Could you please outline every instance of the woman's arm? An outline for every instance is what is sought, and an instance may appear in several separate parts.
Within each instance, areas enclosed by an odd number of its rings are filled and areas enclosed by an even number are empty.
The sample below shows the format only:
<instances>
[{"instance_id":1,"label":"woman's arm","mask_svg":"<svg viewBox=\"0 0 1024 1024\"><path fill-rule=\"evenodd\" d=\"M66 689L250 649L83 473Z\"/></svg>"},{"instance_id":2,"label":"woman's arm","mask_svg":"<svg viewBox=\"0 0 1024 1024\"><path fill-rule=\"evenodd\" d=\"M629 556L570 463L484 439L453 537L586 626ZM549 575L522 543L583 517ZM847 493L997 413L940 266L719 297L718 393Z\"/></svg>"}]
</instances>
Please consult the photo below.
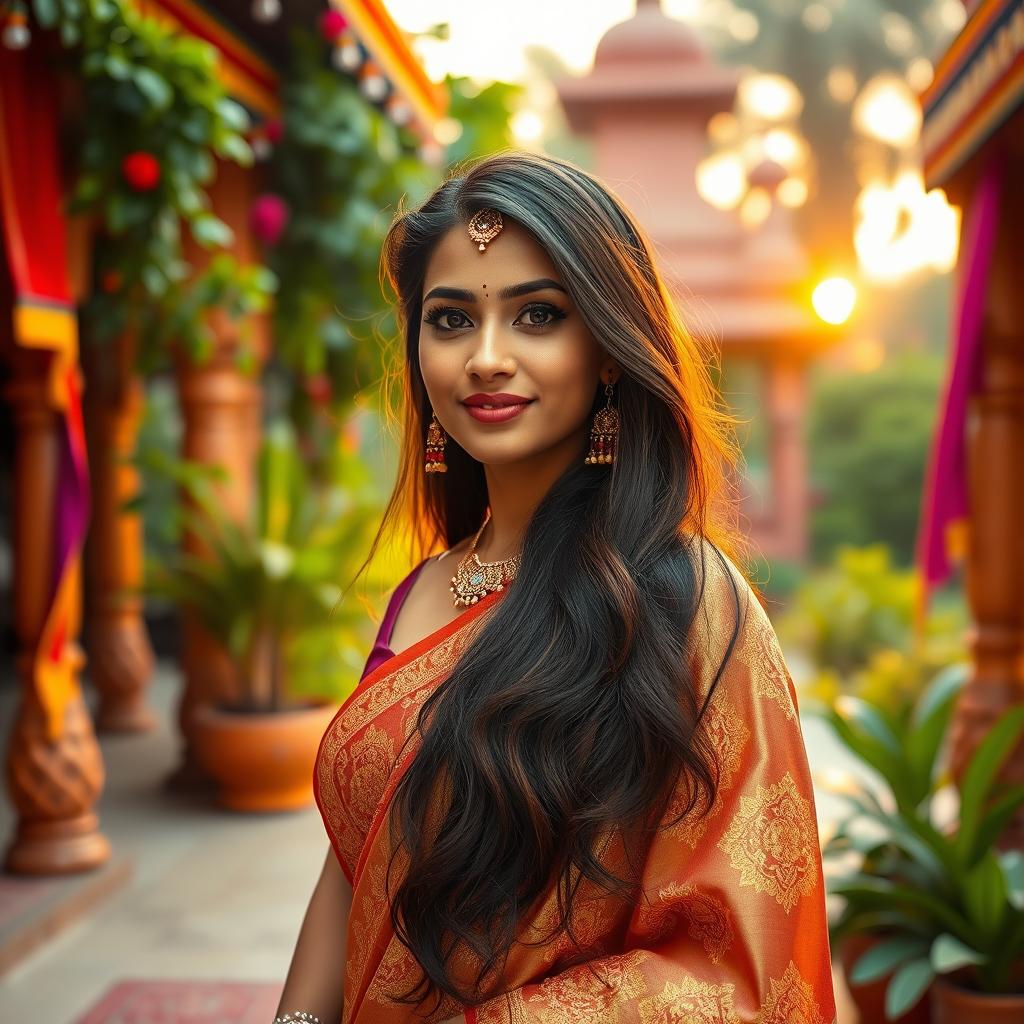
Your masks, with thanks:
<instances>
[{"instance_id":1,"label":"woman's arm","mask_svg":"<svg viewBox=\"0 0 1024 1024\"><path fill-rule=\"evenodd\" d=\"M343 980L346 961L348 924L353 892L332 849L329 845L323 869L312 895L302 924L277 1012L278 1016L301 1010L318 1017L322 1024L334 1024L341 1019L343 1007Z\"/></svg>"}]
</instances>

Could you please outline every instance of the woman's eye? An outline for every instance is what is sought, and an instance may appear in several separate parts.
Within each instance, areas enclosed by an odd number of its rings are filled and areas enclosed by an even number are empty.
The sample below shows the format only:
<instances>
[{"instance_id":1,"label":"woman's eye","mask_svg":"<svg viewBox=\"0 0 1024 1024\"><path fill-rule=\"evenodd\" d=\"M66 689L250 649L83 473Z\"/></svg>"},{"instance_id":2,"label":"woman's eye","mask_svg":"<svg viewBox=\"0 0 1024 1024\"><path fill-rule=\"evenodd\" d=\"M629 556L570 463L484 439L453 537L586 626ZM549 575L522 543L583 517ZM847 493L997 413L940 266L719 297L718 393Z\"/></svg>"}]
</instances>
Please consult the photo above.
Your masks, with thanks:
<instances>
[{"instance_id":1,"label":"woman's eye","mask_svg":"<svg viewBox=\"0 0 1024 1024\"><path fill-rule=\"evenodd\" d=\"M470 321L463 311L455 307L437 307L426 314L424 322L434 326L443 331L448 330L455 330L468 325ZM455 318L455 322L443 322L448 318ZM460 317L464 322L458 322Z\"/></svg>"},{"instance_id":2,"label":"woman's eye","mask_svg":"<svg viewBox=\"0 0 1024 1024\"><path fill-rule=\"evenodd\" d=\"M534 305L526 309L520 316L525 319L525 326L543 327L550 325L556 321L564 318L565 314L556 307L548 305Z\"/></svg>"}]
</instances>

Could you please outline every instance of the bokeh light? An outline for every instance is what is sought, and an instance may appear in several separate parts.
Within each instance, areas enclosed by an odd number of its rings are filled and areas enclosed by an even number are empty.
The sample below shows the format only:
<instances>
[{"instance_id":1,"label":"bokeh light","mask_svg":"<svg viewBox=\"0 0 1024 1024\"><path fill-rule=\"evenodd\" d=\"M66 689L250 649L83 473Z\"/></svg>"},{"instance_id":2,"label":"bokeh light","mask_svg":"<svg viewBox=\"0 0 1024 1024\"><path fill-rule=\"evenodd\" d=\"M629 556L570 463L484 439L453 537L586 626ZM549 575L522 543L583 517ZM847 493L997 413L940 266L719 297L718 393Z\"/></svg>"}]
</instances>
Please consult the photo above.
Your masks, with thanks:
<instances>
[{"instance_id":1,"label":"bokeh light","mask_svg":"<svg viewBox=\"0 0 1024 1024\"><path fill-rule=\"evenodd\" d=\"M528 109L517 111L510 119L510 128L517 142L523 145L535 145L541 140L544 134L544 121L536 111Z\"/></svg>"},{"instance_id":2,"label":"bokeh light","mask_svg":"<svg viewBox=\"0 0 1024 1024\"><path fill-rule=\"evenodd\" d=\"M743 200L740 209L740 220L744 227L751 230L757 228L767 220L772 210L772 200L771 193L765 188L758 186L750 188Z\"/></svg>"},{"instance_id":3,"label":"bokeh light","mask_svg":"<svg viewBox=\"0 0 1024 1024\"><path fill-rule=\"evenodd\" d=\"M803 97L795 84L787 77L775 74L756 74L744 77L738 88L738 102L751 113L768 121L777 121L798 116L803 107Z\"/></svg>"},{"instance_id":4,"label":"bokeh light","mask_svg":"<svg viewBox=\"0 0 1024 1024\"><path fill-rule=\"evenodd\" d=\"M833 68L829 71L826 82L828 91L833 100L840 103L850 103L856 95L858 86L857 78L853 70L848 67L840 65Z\"/></svg>"},{"instance_id":5,"label":"bokeh light","mask_svg":"<svg viewBox=\"0 0 1024 1024\"><path fill-rule=\"evenodd\" d=\"M925 192L921 172L912 168L902 171L891 185L880 182L867 185L857 200L854 245L865 276L878 281L895 282L926 267L942 274L955 266L958 252L960 221L960 209L949 204L944 191L938 188Z\"/></svg>"},{"instance_id":6,"label":"bokeh light","mask_svg":"<svg viewBox=\"0 0 1024 1024\"><path fill-rule=\"evenodd\" d=\"M919 137L922 121L921 109L913 92L903 79L891 74L881 74L870 80L857 98L852 113L853 124L863 134L898 148L911 147Z\"/></svg>"},{"instance_id":7,"label":"bokeh light","mask_svg":"<svg viewBox=\"0 0 1024 1024\"><path fill-rule=\"evenodd\" d=\"M809 190L807 182L803 179L798 177L790 177L781 182L776 192L779 201L788 208L797 208L805 204L809 196Z\"/></svg>"},{"instance_id":8,"label":"bokeh light","mask_svg":"<svg viewBox=\"0 0 1024 1024\"><path fill-rule=\"evenodd\" d=\"M812 304L816 313L824 322L834 325L841 325L849 319L856 304L857 293L854 284L847 278L840 276L834 276L822 280L815 288L812 294Z\"/></svg>"},{"instance_id":9,"label":"bokeh light","mask_svg":"<svg viewBox=\"0 0 1024 1024\"><path fill-rule=\"evenodd\" d=\"M746 175L744 163L737 154L728 151L712 155L704 159L698 166L696 174L696 183L699 195L707 202L718 209L725 210L733 209L741 202L747 187Z\"/></svg>"}]
</instances>

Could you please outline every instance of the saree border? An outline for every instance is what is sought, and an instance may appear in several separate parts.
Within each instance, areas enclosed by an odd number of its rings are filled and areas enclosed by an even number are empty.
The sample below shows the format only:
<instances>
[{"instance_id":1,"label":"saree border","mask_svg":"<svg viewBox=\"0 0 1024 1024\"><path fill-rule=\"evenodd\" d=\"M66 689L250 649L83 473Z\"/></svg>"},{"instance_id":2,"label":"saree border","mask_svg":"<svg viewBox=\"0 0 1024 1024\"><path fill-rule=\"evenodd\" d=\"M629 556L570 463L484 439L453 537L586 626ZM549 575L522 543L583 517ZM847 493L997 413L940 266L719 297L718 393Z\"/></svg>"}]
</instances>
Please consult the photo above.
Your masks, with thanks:
<instances>
[{"instance_id":1,"label":"saree border","mask_svg":"<svg viewBox=\"0 0 1024 1024\"><path fill-rule=\"evenodd\" d=\"M320 781L322 758L325 743L334 731L339 719L357 699L364 698L386 679L397 677L391 685L394 699L405 696L422 681L423 660L433 656L449 659L459 633L500 600L506 591L494 591L450 621L389 658L360 680L338 709L321 736L314 761L312 784L317 805L323 817L326 804ZM326 828L331 845L349 883L354 889L358 882L367 844L379 826L381 805L385 806L393 791L391 779L374 814L370 830L361 850L352 875L340 849L333 828ZM364 718L337 741L342 743L366 722ZM384 710L371 702L370 716ZM406 758L402 770L409 765Z\"/></svg>"}]
</instances>

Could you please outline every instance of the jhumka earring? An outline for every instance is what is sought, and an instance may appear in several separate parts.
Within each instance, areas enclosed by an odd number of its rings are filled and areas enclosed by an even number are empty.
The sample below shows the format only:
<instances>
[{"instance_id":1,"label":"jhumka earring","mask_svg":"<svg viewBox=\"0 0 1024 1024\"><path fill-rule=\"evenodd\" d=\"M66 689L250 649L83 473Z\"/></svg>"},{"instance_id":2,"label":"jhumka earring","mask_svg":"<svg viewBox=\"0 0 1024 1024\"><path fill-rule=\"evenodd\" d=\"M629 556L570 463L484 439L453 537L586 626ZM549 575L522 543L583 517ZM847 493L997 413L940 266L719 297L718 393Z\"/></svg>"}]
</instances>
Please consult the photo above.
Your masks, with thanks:
<instances>
[{"instance_id":1,"label":"jhumka earring","mask_svg":"<svg viewBox=\"0 0 1024 1024\"><path fill-rule=\"evenodd\" d=\"M620 429L620 419L618 410L611 405L611 398L614 390L611 381L605 384L606 406L595 413L590 436L590 449L585 459L585 464L592 465L613 463Z\"/></svg>"},{"instance_id":2,"label":"jhumka earring","mask_svg":"<svg viewBox=\"0 0 1024 1024\"><path fill-rule=\"evenodd\" d=\"M495 238L503 228L503 222L501 213L493 209L482 209L473 215L468 225L468 232L471 239L475 242L479 243L478 247L480 252L484 252L487 244Z\"/></svg>"},{"instance_id":3,"label":"jhumka earring","mask_svg":"<svg viewBox=\"0 0 1024 1024\"><path fill-rule=\"evenodd\" d=\"M447 437L435 414L433 414L427 433L424 469L426 473L443 473L447 471L447 467L444 456Z\"/></svg>"}]
</instances>

